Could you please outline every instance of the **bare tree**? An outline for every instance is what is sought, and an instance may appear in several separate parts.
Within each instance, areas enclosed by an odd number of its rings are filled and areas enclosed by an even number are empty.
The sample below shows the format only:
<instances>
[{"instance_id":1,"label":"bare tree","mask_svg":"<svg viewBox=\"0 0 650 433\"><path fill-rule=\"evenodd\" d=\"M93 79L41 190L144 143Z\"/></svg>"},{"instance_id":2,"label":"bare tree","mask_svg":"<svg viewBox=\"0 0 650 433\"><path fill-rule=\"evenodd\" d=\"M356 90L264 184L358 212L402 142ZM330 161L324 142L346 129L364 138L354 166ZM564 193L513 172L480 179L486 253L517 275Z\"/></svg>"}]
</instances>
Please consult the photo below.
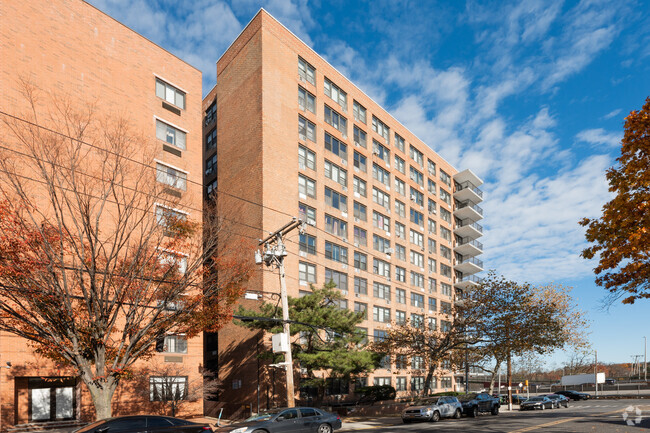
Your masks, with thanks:
<instances>
[{"instance_id":1,"label":"bare tree","mask_svg":"<svg viewBox=\"0 0 650 433\"><path fill-rule=\"evenodd\" d=\"M73 369L89 389L98 419L111 416L111 400L118 383L137 361L151 357L157 339L169 332L184 333L190 338L203 330L216 330L230 318L230 307L240 293L251 271L244 240L224 229L224 220L209 209L202 229L202 199L187 193L187 180L157 169L154 160L156 145L133 129L127 119L100 115L94 106L40 93L33 86L25 84L25 95L31 110L13 117L3 116L3 144L0 155L0 329L29 340L40 354Z\"/></svg>"}]
</instances>

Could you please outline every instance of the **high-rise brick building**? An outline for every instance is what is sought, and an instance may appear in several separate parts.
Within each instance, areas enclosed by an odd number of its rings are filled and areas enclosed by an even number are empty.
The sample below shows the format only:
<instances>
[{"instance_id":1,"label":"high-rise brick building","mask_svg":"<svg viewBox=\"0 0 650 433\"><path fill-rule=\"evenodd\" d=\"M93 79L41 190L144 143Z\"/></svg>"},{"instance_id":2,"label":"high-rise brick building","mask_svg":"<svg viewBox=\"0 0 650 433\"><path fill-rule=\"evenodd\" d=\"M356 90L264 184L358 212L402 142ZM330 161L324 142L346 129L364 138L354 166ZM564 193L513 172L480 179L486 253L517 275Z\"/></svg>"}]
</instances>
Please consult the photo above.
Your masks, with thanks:
<instances>
[{"instance_id":1,"label":"high-rise brick building","mask_svg":"<svg viewBox=\"0 0 650 433\"><path fill-rule=\"evenodd\" d=\"M102 118L116 115L127 117L133 129L143 135L142 152L153 153L158 167L150 173L165 173L156 179L165 182L175 179L172 192L187 199L200 221L202 202L202 104L201 72L85 2L78 0L28 1L9 0L0 2L0 93L2 117L0 124L10 118L20 119L29 109L23 94L23 82L29 82L38 89L37 110L45 112L51 107L51 98L69 98L95 106L95 116ZM0 404L2 427L36 422L43 423L94 418L91 399L81 381L68 370L36 355L24 339L2 332L0 337ZM186 341L183 336L169 336L160 353L147 361L147 366L157 363L179 366L178 371L188 372L177 377L179 385L190 380L202 380L198 368L203 361L202 336ZM145 378L145 390L134 390L125 385L118 388L114 402L114 414L152 412L149 391L158 384L156 377ZM200 400L185 406L184 415L204 413ZM3 146L20 151L20 146L4 134ZM100 163L101 159L87 161L89 167ZM141 155L129 155L137 159Z\"/></svg>"},{"instance_id":2,"label":"high-rise brick building","mask_svg":"<svg viewBox=\"0 0 650 433\"><path fill-rule=\"evenodd\" d=\"M429 321L444 329L452 319L449 314L456 289L463 289L479 281L473 274L482 270L480 237L483 231L478 222L482 217L480 179L469 170L458 171L263 9L260 11L217 62L217 85L204 100L205 182L209 194L216 190L219 204L252 239L262 238L289 222L292 215L305 219L309 225L304 235L290 237L285 263L289 295L296 297L308 291L311 283L319 286L332 279L347 297L342 307L368 313L362 325L370 339L378 339L392 323ZM220 400L233 410L247 404L253 407L283 404L283 373L261 366L253 358L241 359L244 348L254 349L260 345L259 335L230 326L208 348L224 385ZM381 368L356 381L361 384L394 385L399 395L420 390L424 384L424 372L387 362ZM259 272L249 286L252 295L279 292L278 274L272 272ZM442 374L433 385L434 390L453 390L457 381L447 365L441 365ZM337 382L329 392L344 395L353 387ZM425 360L409 360L415 368Z\"/></svg>"}]
</instances>

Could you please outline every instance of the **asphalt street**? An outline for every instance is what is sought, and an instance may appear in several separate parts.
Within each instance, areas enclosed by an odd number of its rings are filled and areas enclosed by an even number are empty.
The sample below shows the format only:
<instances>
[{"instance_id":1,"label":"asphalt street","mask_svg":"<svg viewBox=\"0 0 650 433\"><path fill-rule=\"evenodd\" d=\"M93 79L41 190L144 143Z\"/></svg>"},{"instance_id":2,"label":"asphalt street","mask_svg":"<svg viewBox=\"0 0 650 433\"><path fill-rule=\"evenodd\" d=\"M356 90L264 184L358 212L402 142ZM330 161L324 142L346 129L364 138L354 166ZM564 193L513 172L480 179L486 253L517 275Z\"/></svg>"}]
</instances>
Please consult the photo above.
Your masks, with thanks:
<instances>
[{"instance_id":1,"label":"asphalt street","mask_svg":"<svg viewBox=\"0 0 650 433\"><path fill-rule=\"evenodd\" d=\"M430 422L403 424L400 418L395 416L345 422L341 431L358 431L371 430L375 432L430 432L439 431L519 433L540 431L546 432L615 432L619 433L647 431L650 427L650 401L646 399L625 399L623 400L594 400L571 402L569 408L523 411L514 410L510 412L504 410L497 416L483 414L476 418L463 417L461 420L445 419L436 423Z\"/></svg>"}]
</instances>

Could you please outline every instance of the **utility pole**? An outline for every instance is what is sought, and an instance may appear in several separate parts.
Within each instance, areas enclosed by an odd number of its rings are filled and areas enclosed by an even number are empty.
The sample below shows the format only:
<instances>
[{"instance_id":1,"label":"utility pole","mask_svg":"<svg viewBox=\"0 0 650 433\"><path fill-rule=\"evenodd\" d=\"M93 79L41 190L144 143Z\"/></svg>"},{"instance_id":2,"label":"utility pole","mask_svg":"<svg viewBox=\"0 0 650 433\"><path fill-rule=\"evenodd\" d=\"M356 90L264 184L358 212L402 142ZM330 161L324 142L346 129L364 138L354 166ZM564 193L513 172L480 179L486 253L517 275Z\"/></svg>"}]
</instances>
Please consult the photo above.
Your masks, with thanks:
<instances>
[{"instance_id":1,"label":"utility pole","mask_svg":"<svg viewBox=\"0 0 650 433\"><path fill-rule=\"evenodd\" d=\"M647 339L645 335L644 338L644 381L647 382Z\"/></svg>"},{"instance_id":2,"label":"utility pole","mask_svg":"<svg viewBox=\"0 0 650 433\"><path fill-rule=\"evenodd\" d=\"M595 388L595 397L598 398L598 387L597 368L597 350L595 350L595 359L594 370Z\"/></svg>"},{"instance_id":3,"label":"utility pole","mask_svg":"<svg viewBox=\"0 0 650 433\"><path fill-rule=\"evenodd\" d=\"M290 231L299 227L302 233L303 227L303 221L294 217L291 222L285 225L259 242L260 246L264 245L264 251L260 252L259 250L255 252L256 263L260 264L263 263L267 266L273 266L278 268L281 288L281 301L283 317L283 333L288 346L284 352L285 359L284 366L286 370L287 407L295 407L295 399L293 369L293 364L290 340L290 331L288 301L285 277L284 259L287 254L283 239Z\"/></svg>"}]
</instances>

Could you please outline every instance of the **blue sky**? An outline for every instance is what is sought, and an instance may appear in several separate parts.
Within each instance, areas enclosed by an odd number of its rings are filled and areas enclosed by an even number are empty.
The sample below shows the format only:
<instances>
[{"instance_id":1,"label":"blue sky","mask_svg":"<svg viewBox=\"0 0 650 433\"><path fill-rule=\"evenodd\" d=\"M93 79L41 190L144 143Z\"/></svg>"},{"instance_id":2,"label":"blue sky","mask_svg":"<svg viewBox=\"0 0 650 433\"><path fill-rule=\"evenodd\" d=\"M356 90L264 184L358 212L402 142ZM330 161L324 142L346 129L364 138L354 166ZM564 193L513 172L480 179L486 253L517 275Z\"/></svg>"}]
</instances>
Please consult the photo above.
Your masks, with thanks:
<instances>
[{"instance_id":1,"label":"blue sky","mask_svg":"<svg viewBox=\"0 0 650 433\"><path fill-rule=\"evenodd\" d=\"M609 195L604 173L619 153L624 118L632 109L639 109L650 92L650 1L439 1L375 0L366 1L248 0L233 1L91 0L92 4L203 71L205 93L215 84L216 61L261 6L329 61L458 169L470 168L485 180L484 189L485 264L510 278L540 284L555 282L574 287L574 296L591 321L591 341L603 362L629 362L630 355L643 353L643 335L650 336L648 324L649 302L601 310L604 291L593 283L593 263L578 257L585 245L583 229L576 223L583 217L596 217ZM563 354L555 354L548 364L562 362Z\"/></svg>"}]
</instances>

